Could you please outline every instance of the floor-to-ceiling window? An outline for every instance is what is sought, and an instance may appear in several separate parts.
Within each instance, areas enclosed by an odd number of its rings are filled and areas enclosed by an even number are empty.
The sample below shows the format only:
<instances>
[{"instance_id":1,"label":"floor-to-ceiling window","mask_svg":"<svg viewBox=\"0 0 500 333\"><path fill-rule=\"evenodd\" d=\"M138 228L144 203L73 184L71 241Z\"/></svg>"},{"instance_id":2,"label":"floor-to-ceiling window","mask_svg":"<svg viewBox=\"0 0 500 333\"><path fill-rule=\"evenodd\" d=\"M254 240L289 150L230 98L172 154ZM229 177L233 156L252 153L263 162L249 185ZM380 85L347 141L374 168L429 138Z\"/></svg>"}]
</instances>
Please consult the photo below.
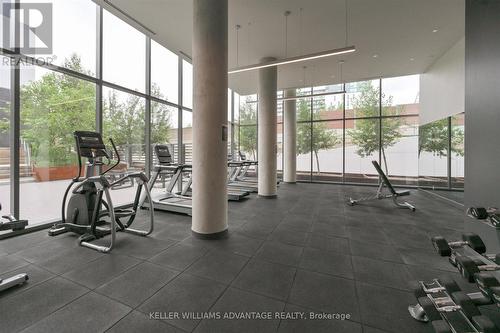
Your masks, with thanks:
<instances>
[{"instance_id":1,"label":"floor-to-ceiling window","mask_svg":"<svg viewBox=\"0 0 500 333\"><path fill-rule=\"evenodd\" d=\"M20 136L21 150L20 175L21 179L20 190L20 215L32 223L36 223L59 218L63 194L71 179L78 174L78 170L73 132L79 130L95 130L96 126L95 121L96 87L94 83L59 73L38 66L26 66L21 69L20 113L21 129ZM74 63L67 67L80 66L79 62L73 57Z\"/></svg>"},{"instance_id":2,"label":"floor-to-ceiling window","mask_svg":"<svg viewBox=\"0 0 500 333\"><path fill-rule=\"evenodd\" d=\"M178 149L177 145L178 141L178 109L170 105L154 101L151 104L151 141L152 149L156 144L168 145L174 163L177 163L178 159ZM153 152L152 157L153 162L152 167L156 164L158 160L155 154Z\"/></svg>"},{"instance_id":3,"label":"floor-to-ceiling window","mask_svg":"<svg viewBox=\"0 0 500 333\"><path fill-rule=\"evenodd\" d=\"M419 162L418 166L419 174L419 185L423 187L436 188L448 188L448 170L449 148L450 137L449 132L449 118L443 118L423 125L419 127Z\"/></svg>"},{"instance_id":4,"label":"floor-to-ceiling window","mask_svg":"<svg viewBox=\"0 0 500 333\"><path fill-rule=\"evenodd\" d=\"M297 154L296 159L296 166L297 180L304 180L309 181L311 178L311 137L312 133L311 126L311 114L312 102L311 98L300 98L296 100L296 150ZM297 94L298 95L303 93L299 90ZM303 94L308 94L305 91Z\"/></svg>"},{"instance_id":5,"label":"floor-to-ceiling window","mask_svg":"<svg viewBox=\"0 0 500 333\"><path fill-rule=\"evenodd\" d=\"M345 99L345 161L344 159L345 171L344 178L346 182L363 183L378 183L378 177L371 162L373 160L379 160L380 146L380 80L367 81L351 83L345 85L346 94Z\"/></svg>"},{"instance_id":6,"label":"floor-to-ceiling window","mask_svg":"<svg viewBox=\"0 0 500 333\"><path fill-rule=\"evenodd\" d=\"M450 187L457 189L464 188L464 144L465 120L464 113L460 113L451 117L450 122L451 143L450 146L451 150L450 159Z\"/></svg>"},{"instance_id":7,"label":"floor-to-ceiling window","mask_svg":"<svg viewBox=\"0 0 500 333\"><path fill-rule=\"evenodd\" d=\"M183 141L186 146L186 160L191 162L192 92L192 66L186 58L179 62L179 56L91 1L85 0L42 0L27 1L23 3L43 2L52 4L53 38L53 53L19 54L13 46L2 44L0 48L0 154L0 202L3 206L2 213L11 213L29 220L30 225L60 219L61 199L69 182L77 173L73 131L78 130L101 131L107 144L112 137L117 146L121 162L109 176L115 179L128 172L144 170L149 161L152 166L156 161L151 154L155 144L171 144L174 161L178 161L180 156L178 142ZM8 135L13 125L20 126L20 135L13 140L20 143L18 177L10 179L12 138ZM128 204L133 200L134 183L130 182L127 186L111 191L115 205ZM20 119L11 116L11 102L19 97ZM20 195L15 196L11 206L10 193L11 185L20 182ZM16 57L20 57L22 66L16 67L11 64ZM15 89L20 94L12 94L11 87ZM10 77L19 78L10 82ZM14 211L17 204L21 209ZM15 40L12 32L10 40ZM151 146L146 147L148 140Z\"/></svg>"},{"instance_id":8,"label":"floor-to-ceiling window","mask_svg":"<svg viewBox=\"0 0 500 333\"><path fill-rule=\"evenodd\" d=\"M182 119L182 131L183 145L184 163L188 164L192 164L192 157L193 145L192 147L193 139L193 121L192 112L190 111L183 110Z\"/></svg>"},{"instance_id":9,"label":"floor-to-ceiling window","mask_svg":"<svg viewBox=\"0 0 500 333\"><path fill-rule=\"evenodd\" d=\"M257 110L256 95L240 96L239 125L239 144L238 151L245 155L246 159L257 160Z\"/></svg>"},{"instance_id":10,"label":"floor-to-ceiling window","mask_svg":"<svg viewBox=\"0 0 500 333\"><path fill-rule=\"evenodd\" d=\"M283 91L281 90L277 92L277 99L278 97L277 106L277 151L276 155L277 165L278 178L282 178L283 168L283 141L284 143L283 136L284 132L283 123L283 114L284 104L282 100L280 100L283 96Z\"/></svg>"},{"instance_id":11,"label":"floor-to-ceiling window","mask_svg":"<svg viewBox=\"0 0 500 333\"><path fill-rule=\"evenodd\" d=\"M381 159L388 176L393 184L408 185L418 185L418 142L419 88L419 75L408 76L384 79L381 80L382 88L382 122Z\"/></svg>"},{"instance_id":12,"label":"floor-to-ceiling window","mask_svg":"<svg viewBox=\"0 0 500 333\"><path fill-rule=\"evenodd\" d=\"M419 186L419 164L425 152L419 151L419 113L419 75L378 79L334 85L309 87L296 89L297 99L297 174L299 180L314 181L376 184L380 181L372 162L377 161L395 185ZM458 114L453 120L453 129L456 139L452 141L454 155L452 162L453 187L459 187L463 180L463 158L460 151L463 146L463 119ZM254 127L249 127L249 118L253 126L258 123L249 111L256 108L257 95L240 96L240 101L239 138L245 140L256 137L250 134ZM277 130L278 148L277 158L280 159L280 139L282 135L282 102L278 91L278 126ZM450 142L446 135L439 137L446 142ZM247 143L239 145L246 148ZM436 174L432 169L429 174ZM441 166L434 169L442 170ZM281 165L278 160L278 170ZM446 179L446 166L444 179Z\"/></svg>"},{"instance_id":13,"label":"floor-to-ceiling window","mask_svg":"<svg viewBox=\"0 0 500 333\"><path fill-rule=\"evenodd\" d=\"M140 92L145 92L145 70L146 56L145 52L146 36L112 14L104 10L103 21L103 80Z\"/></svg>"},{"instance_id":14,"label":"floor-to-ceiling window","mask_svg":"<svg viewBox=\"0 0 500 333\"><path fill-rule=\"evenodd\" d=\"M183 81L182 94L183 98L182 102L183 106L189 108L193 108L193 69L192 64L183 59L182 63Z\"/></svg>"},{"instance_id":15,"label":"floor-to-ceiling window","mask_svg":"<svg viewBox=\"0 0 500 333\"><path fill-rule=\"evenodd\" d=\"M9 58L3 57L0 56L0 203L2 206L2 213L6 213L10 212L10 185L11 181L10 177L11 167L10 162L12 151L11 153L10 137L10 102L11 98L10 81L10 69L8 65ZM22 165L26 165L26 161L21 161ZM24 151L21 155L24 156Z\"/></svg>"},{"instance_id":16,"label":"floor-to-ceiling window","mask_svg":"<svg viewBox=\"0 0 500 333\"><path fill-rule=\"evenodd\" d=\"M343 113L344 95L339 93L343 90L343 85L334 85L330 86L324 86L314 87L313 94L321 96L313 97L312 122L312 150L313 156L312 171L312 179L318 181L326 181L341 182L343 173ZM335 93L331 95L320 95L326 93Z\"/></svg>"}]
</instances>

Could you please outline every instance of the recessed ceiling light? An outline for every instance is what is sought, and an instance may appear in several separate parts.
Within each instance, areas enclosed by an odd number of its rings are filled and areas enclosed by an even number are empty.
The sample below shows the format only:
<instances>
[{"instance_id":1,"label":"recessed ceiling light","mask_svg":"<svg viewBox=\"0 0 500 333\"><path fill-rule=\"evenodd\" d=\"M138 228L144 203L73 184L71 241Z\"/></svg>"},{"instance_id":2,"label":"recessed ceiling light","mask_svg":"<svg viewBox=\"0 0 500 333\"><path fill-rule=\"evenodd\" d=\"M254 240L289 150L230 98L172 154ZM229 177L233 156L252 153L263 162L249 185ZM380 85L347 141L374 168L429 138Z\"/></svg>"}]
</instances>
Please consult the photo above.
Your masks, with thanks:
<instances>
[{"instance_id":1,"label":"recessed ceiling light","mask_svg":"<svg viewBox=\"0 0 500 333\"><path fill-rule=\"evenodd\" d=\"M372 56L373 58L377 58L380 56L377 54L373 54Z\"/></svg>"},{"instance_id":2,"label":"recessed ceiling light","mask_svg":"<svg viewBox=\"0 0 500 333\"><path fill-rule=\"evenodd\" d=\"M414 58L410 58L410 61L414 61L416 59Z\"/></svg>"},{"instance_id":3,"label":"recessed ceiling light","mask_svg":"<svg viewBox=\"0 0 500 333\"><path fill-rule=\"evenodd\" d=\"M432 30L433 33L437 33L439 30L436 28Z\"/></svg>"}]
</instances>

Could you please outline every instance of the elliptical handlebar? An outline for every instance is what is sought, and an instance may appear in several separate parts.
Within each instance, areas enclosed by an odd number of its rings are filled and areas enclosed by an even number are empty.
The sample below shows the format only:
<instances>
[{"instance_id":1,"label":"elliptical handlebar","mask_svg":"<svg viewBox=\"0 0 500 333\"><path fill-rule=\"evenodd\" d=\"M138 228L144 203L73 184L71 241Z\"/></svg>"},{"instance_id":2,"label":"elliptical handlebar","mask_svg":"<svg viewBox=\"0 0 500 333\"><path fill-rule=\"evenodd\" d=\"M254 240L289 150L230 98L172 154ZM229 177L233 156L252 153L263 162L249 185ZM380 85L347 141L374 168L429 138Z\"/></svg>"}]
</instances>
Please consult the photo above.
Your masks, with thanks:
<instances>
[{"instance_id":1,"label":"elliptical handlebar","mask_svg":"<svg viewBox=\"0 0 500 333\"><path fill-rule=\"evenodd\" d=\"M105 174L113 169L118 166L121 161L120 156L112 138L109 138L111 144L113 148L114 154L117 158L117 162L111 167L107 169L107 170L102 173L101 174L101 175L105 175ZM110 164L109 162L108 165Z\"/></svg>"}]
</instances>

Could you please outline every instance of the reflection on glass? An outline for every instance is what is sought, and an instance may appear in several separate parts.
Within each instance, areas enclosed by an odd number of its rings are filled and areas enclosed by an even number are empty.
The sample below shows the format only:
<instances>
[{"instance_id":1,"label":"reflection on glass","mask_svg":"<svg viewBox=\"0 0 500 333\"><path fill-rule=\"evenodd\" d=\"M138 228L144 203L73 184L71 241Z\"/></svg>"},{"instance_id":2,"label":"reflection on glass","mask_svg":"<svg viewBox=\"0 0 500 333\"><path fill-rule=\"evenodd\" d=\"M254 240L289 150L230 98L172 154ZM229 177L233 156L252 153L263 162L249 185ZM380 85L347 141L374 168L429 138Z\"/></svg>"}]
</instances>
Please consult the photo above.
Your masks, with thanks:
<instances>
[{"instance_id":1,"label":"reflection on glass","mask_svg":"<svg viewBox=\"0 0 500 333\"><path fill-rule=\"evenodd\" d=\"M397 185L418 185L418 117L388 117L382 119L382 143L381 152L382 162L381 166L390 179L392 184Z\"/></svg>"},{"instance_id":2,"label":"reflection on glass","mask_svg":"<svg viewBox=\"0 0 500 333\"><path fill-rule=\"evenodd\" d=\"M74 146L73 132L77 130L95 130L95 84L37 67L22 67L21 72L21 163L20 209L22 218L28 219L30 224L34 224L60 218L60 208L63 194L70 180L78 174L78 169ZM74 63L70 64L69 68L77 67L81 65L73 59Z\"/></svg>"},{"instance_id":3,"label":"reflection on glass","mask_svg":"<svg viewBox=\"0 0 500 333\"><path fill-rule=\"evenodd\" d=\"M426 187L439 187L444 188L448 186L447 172L448 164L447 164L449 140L448 129L448 118L444 118L421 126L419 128L419 185Z\"/></svg>"},{"instance_id":4,"label":"reflection on glass","mask_svg":"<svg viewBox=\"0 0 500 333\"><path fill-rule=\"evenodd\" d=\"M451 188L464 188L464 140L465 120L464 113L460 113L451 117L451 181Z\"/></svg>"}]
</instances>

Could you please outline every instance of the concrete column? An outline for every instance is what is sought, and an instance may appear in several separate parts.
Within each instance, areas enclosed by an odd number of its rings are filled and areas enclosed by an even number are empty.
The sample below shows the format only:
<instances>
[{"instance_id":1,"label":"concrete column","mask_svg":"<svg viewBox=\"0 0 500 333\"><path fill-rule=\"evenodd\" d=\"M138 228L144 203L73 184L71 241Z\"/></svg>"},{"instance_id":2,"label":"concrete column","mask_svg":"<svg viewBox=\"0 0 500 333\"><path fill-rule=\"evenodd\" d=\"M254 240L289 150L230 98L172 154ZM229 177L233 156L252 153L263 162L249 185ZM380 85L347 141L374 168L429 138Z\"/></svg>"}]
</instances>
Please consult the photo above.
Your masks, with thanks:
<instances>
[{"instance_id":1,"label":"concrete column","mask_svg":"<svg viewBox=\"0 0 500 333\"><path fill-rule=\"evenodd\" d=\"M284 101L284 108L283 112L284 122L284 145L283 149L284 155L284 174L283 181L287 183L296 183L296 99L292 100L288 100ZM296 95L295 89L287 89L285 93L284 97L295 97Z\"/></svg>"},{"instance_id":2,"label":"concrete column","mask_svg":"<svg viewBox=\"0 0 500 333\"><path fill-rule=\"evenodd\" d=\"M277 67L268 67L259 70L258 103L258 192L259 196L268 197L276 197L277 193L277 104ZM275 58L263 58L260 62L267 62L275 60Z\"/></svg>"},{"instance_id":3,"label":"concrete column","mask_svg":"<svg viewBox=\"0 0 500 333\"><path fill-rule=\"evenodd\" d=\"M193 164L192 231L195 236L203 238L219 238L227 235L227 125L228 55L228 0L193 0L193 39L192 43L193 63Z\"/></svg>"}]
</instances>

